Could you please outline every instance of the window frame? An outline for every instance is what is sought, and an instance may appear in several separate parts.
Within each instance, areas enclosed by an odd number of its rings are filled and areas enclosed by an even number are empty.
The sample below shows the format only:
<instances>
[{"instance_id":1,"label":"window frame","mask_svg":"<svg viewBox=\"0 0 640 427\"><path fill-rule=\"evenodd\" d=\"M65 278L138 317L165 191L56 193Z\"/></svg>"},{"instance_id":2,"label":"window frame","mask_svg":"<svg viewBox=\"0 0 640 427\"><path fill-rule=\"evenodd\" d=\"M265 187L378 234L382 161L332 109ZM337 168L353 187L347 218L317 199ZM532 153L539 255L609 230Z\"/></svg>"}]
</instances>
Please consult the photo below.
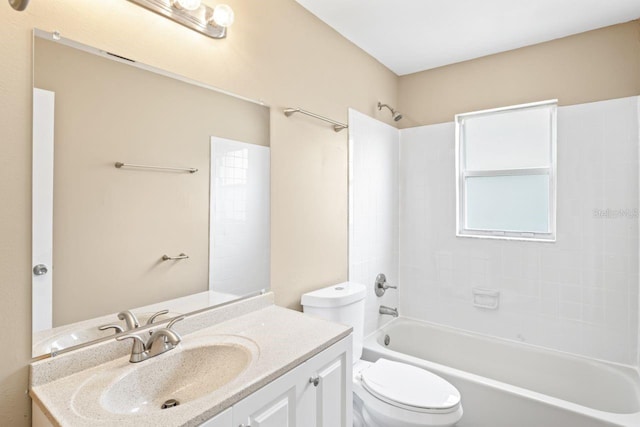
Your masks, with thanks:
<instances>
[{"instance_id":1,"label":"window frame","mask_svg":"<svg viewBox=\"0 0 640 427\"><path fill-rule=\"evenodd\" d=\"M462 237L532 241L556 242L557 169L557 99L544 101L522 104L459 114L455 115L455 162L456 184L456 237ZM464 122L466 118L483 116L510 111L516 111L542 107L550 107L550 167L504 169L492 170L467 170L465 165ZM466 227L467 210L465 188L465 177L521 176L525 175L548 175L549 179L548 232L527 232L500 230L487 230L471 229Z\"/></svg>"}]
</instances>

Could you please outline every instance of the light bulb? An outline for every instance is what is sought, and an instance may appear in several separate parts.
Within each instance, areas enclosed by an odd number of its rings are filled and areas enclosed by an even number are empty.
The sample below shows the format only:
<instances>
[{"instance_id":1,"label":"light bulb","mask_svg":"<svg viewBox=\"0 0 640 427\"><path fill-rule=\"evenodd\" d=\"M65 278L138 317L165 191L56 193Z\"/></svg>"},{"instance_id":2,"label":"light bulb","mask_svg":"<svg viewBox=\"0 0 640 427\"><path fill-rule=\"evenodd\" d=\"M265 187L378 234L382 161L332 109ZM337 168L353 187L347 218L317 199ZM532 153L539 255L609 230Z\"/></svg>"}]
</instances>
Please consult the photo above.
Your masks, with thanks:
<instances>
[{"instance_id":1,"label":"light bulb","mask_svg":"<svg viewBox=\"0 0 640 427\"><path fill-rule=\"evenodd\" d=\"M201 0L174 0L173 5L178 8L191 11L196 10L199 8L201 4Z\"/></svg>"},{"instance_id":2,"label":"light bulb","mask_svg":"<svg viewBox=\"0 0 640 427\"><path fill-rule=\"evenodd\" d=\"M212 17L213 22L219 26L224 27L228 27L232 25L234 21L234 14L233 9L229 6L224 4L220 4L215 6Z\"/></svg>"}]
</instances>

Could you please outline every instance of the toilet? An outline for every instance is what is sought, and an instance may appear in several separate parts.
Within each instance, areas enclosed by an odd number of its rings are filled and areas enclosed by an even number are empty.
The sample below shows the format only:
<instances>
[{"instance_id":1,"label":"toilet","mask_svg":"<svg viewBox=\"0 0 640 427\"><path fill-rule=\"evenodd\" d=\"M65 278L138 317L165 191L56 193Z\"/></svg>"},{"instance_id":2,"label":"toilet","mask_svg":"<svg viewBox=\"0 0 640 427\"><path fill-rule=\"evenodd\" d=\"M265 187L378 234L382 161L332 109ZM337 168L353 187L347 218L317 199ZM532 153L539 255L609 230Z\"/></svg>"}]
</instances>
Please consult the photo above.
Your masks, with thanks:
<instances>
[{"instance_id":1,"label":"toilet","mask_svg":"<svg viewBox=\"0 0 640 427\"><path fill-rule=\"evenodd\" d=\"M352 282L347 282L303 294L301 301L304 313L320 318L345 324L353 327L353 359L354 427L443 427L452 426L461 419L463 412L458 390L444 379L423 369L407 364L381 358L375 362L361 360L363 345L365 298L366 286Z\"/></svg>"}]
</instances>

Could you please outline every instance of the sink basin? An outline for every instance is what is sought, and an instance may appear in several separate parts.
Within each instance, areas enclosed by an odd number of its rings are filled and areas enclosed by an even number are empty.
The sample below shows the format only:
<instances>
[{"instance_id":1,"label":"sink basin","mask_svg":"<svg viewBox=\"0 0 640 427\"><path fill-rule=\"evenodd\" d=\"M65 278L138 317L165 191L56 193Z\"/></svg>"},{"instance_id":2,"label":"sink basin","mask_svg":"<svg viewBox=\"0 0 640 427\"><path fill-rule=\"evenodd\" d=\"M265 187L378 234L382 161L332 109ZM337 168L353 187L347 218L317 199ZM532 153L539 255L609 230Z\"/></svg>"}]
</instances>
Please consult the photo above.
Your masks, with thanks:
<instances>
[{"instance_id":1,"label":"sink basin","mask_svg":"<svg viewBox=\"0 0 640 427\"><path fill-rule=\"evenodd\" d=\"M103 393L100 404L103 408L110 412L127 414L161 410L162 404L171 399L177 400L181 405L214 391L234 379L245 370L251 359L251 352L244 347L232 344L220 344L194 348L167 354L160 363L147 364L140 362L139 367L123 377Z\"/></svg>"},{"instance_id":2,"label":"sink basin","mask_svg":"<svg viewBox=\"0 0 640 427\"><path fill-rule=\"evenodd\" d=\"M131 416L156 413L162 410L174 411L196 400L216 392L242 375L259 356L259 349L253 340L233 335L204 336L195 340L187 338L176 348L153 358L137 363L130 363L127 356L97 368L95 374L88 377L72 396L71 405L76 414L89 418L114 419L113 417ZM173 399L179 403L177 408L163 408L163 404Z\"/></svg>"}]
</instances>

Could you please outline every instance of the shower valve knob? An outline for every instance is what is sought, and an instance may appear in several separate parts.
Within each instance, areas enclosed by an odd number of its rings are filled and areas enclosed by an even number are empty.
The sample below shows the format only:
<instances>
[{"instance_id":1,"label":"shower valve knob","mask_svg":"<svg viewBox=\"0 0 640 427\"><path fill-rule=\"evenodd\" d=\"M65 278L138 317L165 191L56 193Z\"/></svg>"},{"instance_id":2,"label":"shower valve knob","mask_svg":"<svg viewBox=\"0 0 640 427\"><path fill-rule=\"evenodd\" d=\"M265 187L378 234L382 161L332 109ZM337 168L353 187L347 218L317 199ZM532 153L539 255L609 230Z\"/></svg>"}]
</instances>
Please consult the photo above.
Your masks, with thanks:
<instances>
[{"instance_id":1,"label":"shower valve knob","mask_svg":"<svg viewBox=\"0 0 640 427\"><path fill-rule=\"evenodd\" d=\"M375 292L378 297L380 297L384 295L387 289L398 289L398 287L389 285L387 282L386 276L382 273L381 273L377 275L375 283Z\"/></svg>"}]
</instances>

